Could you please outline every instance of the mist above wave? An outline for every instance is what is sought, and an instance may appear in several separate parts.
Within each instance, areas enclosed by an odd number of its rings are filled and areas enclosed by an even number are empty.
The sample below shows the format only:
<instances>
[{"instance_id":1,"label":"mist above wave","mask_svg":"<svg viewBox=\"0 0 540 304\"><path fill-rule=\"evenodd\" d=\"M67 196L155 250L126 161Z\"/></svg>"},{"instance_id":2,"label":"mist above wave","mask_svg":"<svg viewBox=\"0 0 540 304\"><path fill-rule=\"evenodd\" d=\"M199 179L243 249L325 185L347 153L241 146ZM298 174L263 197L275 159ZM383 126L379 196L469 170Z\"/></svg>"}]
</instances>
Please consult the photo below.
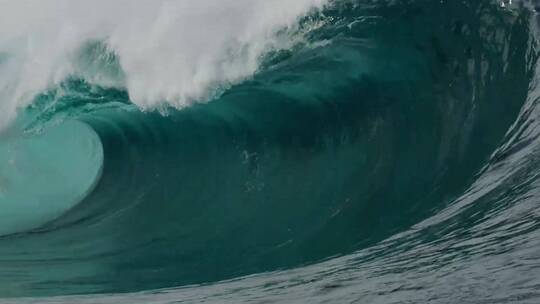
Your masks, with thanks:
<instances>
[{"instance_id":1,"label":"mist above wave","mask_svg":"<svg viewBox=\"0 0 540 304\"><path fill-rule=\"evenodd\" d=\"M60 83L70 76L80 77L90 82L106 86L120 86L126 88L132 101L143 109L155 108L165 103L180 108L195 100L207 99L219 89L242 80L256 72L262 55L269 49L284 48L290 46L294 37L277 33L296 26L299 17L323 5L326 0L272 0L206 0L188 1L146 0L140 1L116 0L112 1L52 0L39 2L23 0L19 1L3 1L0 13L0 128L6 127L13 119L18 109L27 106L37 94ZM97 42L107 50L98 54L98 58L82 58L81 53L89 44ZM116 65L121 72L107 73L102 69L90 68L96 62L102 65Z\"/></svg>"}]
</instances>

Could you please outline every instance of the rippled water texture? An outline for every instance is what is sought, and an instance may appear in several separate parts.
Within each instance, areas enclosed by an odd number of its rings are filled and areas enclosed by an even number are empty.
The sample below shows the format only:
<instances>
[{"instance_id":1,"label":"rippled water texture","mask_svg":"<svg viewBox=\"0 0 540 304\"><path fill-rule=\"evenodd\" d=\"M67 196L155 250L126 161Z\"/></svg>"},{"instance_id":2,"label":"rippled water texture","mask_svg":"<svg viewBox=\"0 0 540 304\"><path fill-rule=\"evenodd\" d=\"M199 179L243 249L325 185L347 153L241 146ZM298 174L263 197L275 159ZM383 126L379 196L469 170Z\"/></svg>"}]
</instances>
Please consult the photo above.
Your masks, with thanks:
<instances>
[{"instance_id":1,"label":"rippled water texture","mask_svg":"<svg viewBox=\"0 0 540 304\"><path fill-rule=\"evenodd\" d=\"M538 22L534 3L514 1L349 0L319 1L210 1L104 2L51 0L40 15L18 21L13 16L30 8L25 0L0 14L0 27L25 22L19 30L0 29L0 118L4 121L0 141L0 294L1 303L275 303L540 303L539 107ZM101 14L93 10L109 7Z\"/></svg>"}]
</instances>

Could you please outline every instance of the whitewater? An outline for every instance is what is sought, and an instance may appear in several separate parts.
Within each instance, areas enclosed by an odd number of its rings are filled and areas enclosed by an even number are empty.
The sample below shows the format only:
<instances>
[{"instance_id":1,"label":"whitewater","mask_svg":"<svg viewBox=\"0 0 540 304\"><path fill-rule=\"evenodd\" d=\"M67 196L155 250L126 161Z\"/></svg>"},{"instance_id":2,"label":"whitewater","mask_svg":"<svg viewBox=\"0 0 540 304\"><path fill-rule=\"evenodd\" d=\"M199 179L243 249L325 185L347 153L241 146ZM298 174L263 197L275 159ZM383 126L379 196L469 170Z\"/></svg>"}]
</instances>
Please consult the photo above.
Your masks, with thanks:
<instances>
[{"instance_id":1,"label":"whitewater","mask_svg":"<svg viewBox=\"0 0 540 304\"><path fill-rule=\"evenodd\" d=\"M323 7L324 0L278 1L136 1L100 1L96 2L59 0L37 3L33 1L2 1L3 8L0 17L0 52L3 66L0 81L2 85L2 123L4 127L12 120L17 109L28 105L37 94L62 82L68 77L80 77L93 84L112 87L122 87L129 91L131 100L143 109L156 108L161 103L168 103L176 107L183 107L195 100L210 99L216 90L225 88L250 76L257 70L260 57L271 48L288 48L293 42L290 36L284 37L277 31L293 31L299 17L312 9ZM88 66L100 61L86 62L83 53L91 42L100 42L108 52L100 56L117 56L121 73L110 74L97 67Z\"/></svg>"}]
</instances>

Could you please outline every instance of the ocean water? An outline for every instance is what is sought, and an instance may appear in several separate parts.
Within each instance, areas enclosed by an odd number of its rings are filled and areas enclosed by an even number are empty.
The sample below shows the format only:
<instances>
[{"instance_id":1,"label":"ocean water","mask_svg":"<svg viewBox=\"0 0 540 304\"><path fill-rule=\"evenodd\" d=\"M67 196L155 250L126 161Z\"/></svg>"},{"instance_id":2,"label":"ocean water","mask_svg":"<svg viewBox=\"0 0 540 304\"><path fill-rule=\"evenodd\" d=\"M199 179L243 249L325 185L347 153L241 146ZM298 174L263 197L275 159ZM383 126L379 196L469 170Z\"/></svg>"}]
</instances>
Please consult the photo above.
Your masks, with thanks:
<instances>
[{"instance_id":1,"label":"ocean water","mask_svg":"<svg viewBox=\"0 0 540 304\"><path fill-rule=\"evenodd\" d=\"M510 303L540 303L540 137L539 6L534 1L454 0L107 0L3 0L0 17L0 303Z\"/></svg>"}]
</instances>

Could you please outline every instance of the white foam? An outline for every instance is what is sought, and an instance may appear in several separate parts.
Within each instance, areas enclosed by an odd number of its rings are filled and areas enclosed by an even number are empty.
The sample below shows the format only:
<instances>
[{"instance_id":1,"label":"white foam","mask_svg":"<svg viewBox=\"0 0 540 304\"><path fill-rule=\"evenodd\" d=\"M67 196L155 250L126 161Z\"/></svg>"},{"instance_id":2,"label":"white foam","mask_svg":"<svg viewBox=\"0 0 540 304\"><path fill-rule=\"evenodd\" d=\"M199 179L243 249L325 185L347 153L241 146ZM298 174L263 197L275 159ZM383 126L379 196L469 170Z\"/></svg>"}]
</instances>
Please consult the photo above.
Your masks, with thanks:
<instances>
[{"instance_id":1,"label":"white foam","mask_svg":"<svg viewBox=\"0 0 540 304\"><path fill-rule=\"evenodd\" d=\"M124 77L121 81L128 91L132 101L144 109L156 107L165 102L177 107L185 106L194 100L204 100L218 87L238 82L256 72L261 56L268 48L285 46L291 42L276 35L277 30L297 25L298 18L313 9L321 7L327 0L95 0L91 1L85 0L0 0L0 101L0 128L12 120L17 109L26 106L39 93L59 83L71 74L84 75L76 63L77 52L89 41L102 41L117 55Z\"/></svg>"}]
</instances>

